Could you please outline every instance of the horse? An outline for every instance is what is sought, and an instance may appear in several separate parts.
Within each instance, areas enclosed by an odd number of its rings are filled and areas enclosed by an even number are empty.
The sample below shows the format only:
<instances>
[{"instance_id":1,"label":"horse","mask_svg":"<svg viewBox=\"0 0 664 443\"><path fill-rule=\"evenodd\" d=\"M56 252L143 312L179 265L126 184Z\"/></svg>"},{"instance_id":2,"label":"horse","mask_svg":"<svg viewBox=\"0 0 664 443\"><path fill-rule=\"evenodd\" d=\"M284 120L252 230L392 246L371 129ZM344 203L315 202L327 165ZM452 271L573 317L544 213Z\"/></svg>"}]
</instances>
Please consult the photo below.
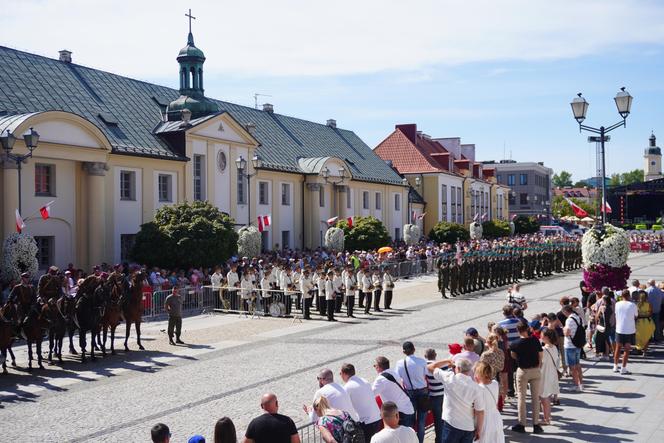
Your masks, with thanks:
<instances>
[{"instance_id":1,"label":"horse","mask_svg":"<svg viewBox=\"0 0 664 443\"><path fill-rule=\"evenodd\" d=\"M74 311L75 303L73 299L62 295L59 299L55 300L52 299L42 307L42 313L49 322L49 351L48 358L49 364L53 365L53 353L55 353L59 363L62 363L62 350L65 333L69 330L71 331L70 325L72 316Z\"/></svg>"},{"instance_id":2,"label":"horse","mask_svg":"<svg viewBox=\"0 0 664 443\"><path fill-rule=\"evenodd\" d=\"M75 306L75 317L79 332L79 342L81 349L81 362L86 363L86 335L89 331L91 335L91 349L90 356L92 361L96 360L94 352L95 348L94 343L99 325L101 304L102 301L97 299L95 292L101 281L98 277L91 275L86 278L79 288Z\"/></svg>"},{"instance_id":3,"label":"horse","mask_svg":"<svg viewBox=\"0 0 664 443\"><path fill-rule=\"evenodd\" d=\"M40 369L44 369L42 361L42 350L43 332L49 329L49 324L42 310L38 310L37 315L28 315L22 327L22 333L27 341L29 365L28 369L31 371L33 369L32 365L34 358L32 348L33 342L36 346L38 366Z\"/></svg>"},{"instance_id":4,"label":"horse","mask_svg":"<svg viewBox=\"0 0 664 443\"><path fill-rule=\"evenodd\" d=\"M9 302L7 302L4 306L0 308L0 358L2 361L2 375L7 374L6 361L8 352L11 357L12 361L12 366L17 367L16 363L15 356L11 348L14 338L14 329L18 316L17 310L15 305Z\"/></svg>"},{"instance_id":5,"label":"horse","mask_svg":"<svg viewBox=\"0 0 664 443\"><path fill-rule=\"evenodd\" d=\"M122 313L121 302L123 298L123 291L121 287L113 284L110 291L110 297L104 301L104 312L100 324L100 328L103 329L103 341L101 345L102 352L105 357L106 353L106 344L109 328L110 330L110 347L112 356L116 354L114 347L115 330L121 321Z\"/></svg>"},{"instance_id":6,"label":"horse","mask_svg":"<svg viewBox=\"0 0 664 443\"><path fill-rule=\"evenodd\" d=\"M138 346L140 350L146 349L142 346L140 336L140 324L142 319L143 307L142 300L143 296L142 289L143 282L146 277L145 273L141 270L134 273L131 279L129 292L126 297L123 303L122 310L123 317L126 323L126 332L124 344L125 351L129 352L128 343L132 323L136 324L135 325Z\"/></svg>"}]
</instances>

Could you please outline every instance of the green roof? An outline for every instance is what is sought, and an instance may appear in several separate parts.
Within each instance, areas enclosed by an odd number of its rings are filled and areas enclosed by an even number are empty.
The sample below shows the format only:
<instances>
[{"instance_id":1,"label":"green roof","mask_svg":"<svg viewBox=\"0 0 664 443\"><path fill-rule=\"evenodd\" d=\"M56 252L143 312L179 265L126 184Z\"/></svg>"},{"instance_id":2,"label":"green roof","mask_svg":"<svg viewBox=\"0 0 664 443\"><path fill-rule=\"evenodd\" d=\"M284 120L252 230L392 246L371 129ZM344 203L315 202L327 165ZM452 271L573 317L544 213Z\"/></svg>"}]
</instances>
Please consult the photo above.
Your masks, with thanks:
<instances>
[{"instance_id":1,"label":"green roof","mask_svg":"<svg viewBox=\"0 0 664 443\"><path fill-rule=\"evenodd\" d=\"M179 160L185 159L158 134L153 131L162 121L162 112L169 103L179 97L179 90L137 80L90 68L0 46L0 117L17 114L55 110L71 112L84 117L99 127L109 139L114 153L155 157ZM401 177L381 159L352 131L329 127L325 125L222 101L215 100L221 112L228 112L241 124L253 123L256 127L253 135L260 143L257 153L262 157L265 168L290 172L303 173L298 164L299 158L326 157L337 157L347 162L355 180L382 183L401 184ZM173 74L177 79L177 69L174 65Z\"/></svg>"}]
</instances>

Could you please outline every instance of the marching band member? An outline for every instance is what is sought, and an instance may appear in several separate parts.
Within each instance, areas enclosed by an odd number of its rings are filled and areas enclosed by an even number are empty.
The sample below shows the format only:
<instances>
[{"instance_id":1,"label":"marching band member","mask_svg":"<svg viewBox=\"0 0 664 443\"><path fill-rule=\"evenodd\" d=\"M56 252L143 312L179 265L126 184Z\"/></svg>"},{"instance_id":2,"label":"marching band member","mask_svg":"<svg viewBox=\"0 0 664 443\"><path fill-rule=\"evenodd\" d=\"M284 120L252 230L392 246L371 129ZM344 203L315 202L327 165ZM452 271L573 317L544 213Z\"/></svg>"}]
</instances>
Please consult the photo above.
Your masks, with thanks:
<instances>
[{"instance_id":1,"label":"marching band member","mask_svg":"<svg viewBox=\"0 0 664 443\"><path fill-rule=\"evenodd\" d=\"M392 277L390 268L391 267L387 266L384 271L382 280L383 284L383 290L385 295L384 302L384 307L386 310L391 309L391 304L393 295L394 281L394 277Z\"/></svg>"},{"instance_id":2,"label":"marching band member","mask_svg":"<svg viewBox=\"0 0 664 443\"><path fill-rule=\"evenodd\" d=\"M365 294L362 289L362 283L364 278L365 272L364 268L360 267L360 268L357 273L356 279L358 287L359 297L359 307L362 308L364 307Z\"/></svg>"},{"instance_id":3,"label":"marching band member","mask_svg":"<svg viewBox=\"0 0 664 443\"><path fill-rule=\"evenodd\" d=\"M310 319L310 311L313 289L314 286L310 277L308 268L305 268L299 280L300 290L303 301L303 319Z\"/></svg>"},{"instance_id":4,"label":"marching band member","mask_svg":"<svg viewBox=\"0 0 664 443\"><path fill-rule=\"evenodd\" d=\"M264 274L261 280L260 279L261 297L262 302L264 305L264 313L267 314L269 313L269 305L271 301L272 294L270 280L271 274L271 270L268 268L264 270Z\"/></svg>"},{"instance_id":5,"label":"marching band member","mask_svg":"<svg viewBox=\"0 0 664 443\"><path fill-rule=\"evenodd\" d=\"M295 288L290 267L287 266L282 274L281 285L283 291L284 299L284 303L286 307L286 315L290 314L291 310L291 296L294 294Z\"/></svg>"},{"instance_id":6,"label":"marching band member","mask_svg":"<svg viewBox=\"0 0 664 443\"><path fill-rule=\"evenodd\" d=\"M326 297L325 286L326 280L325 275L323 269L318 272L317 286L318 290L318 304L319 312L321 316L326 316Z\"/></svg>"},{"instance_id":7,"label":"marching band member","mask_svg":"<svg viewBox=\"0 0 664 443\"><path fill-rule=\"evenodd\" d=\"M231 266L231 270L227 273L226 278L226 285L227 287L225 291L228 296L230 303L231 309L235 309L240 310L239 301L237 298L237 289L234 288L240 288L240 280L237 271L237 264L233 263Z\"/></svg>"},{"instance_id":8,"label":"marching band member","mask_svg":"<svg viewBox=\"0 0 664 443\"><path fill-rule=\"evenodd\" d=\"M380 301L382 289L382 281L380 273L378 268L376 268L373 273L372 277L372 281L374 302L374 312L381 312L380 305Z\"/></svg>"},{"instance_id":9,"label":"marching band member","mask_svg":"<svg viewBox=\"0 0 664 443\"><path fill-rule=\"evenodd\" d=\"M370 315L370 311L372 298L372 289L373 291L372 281L370 275L366 272L362 272L362 279L360 283L359 278L357 283L361 285L361 289L365 299L364 312L366 315Z\"/></svg>"},{"instance_id":10,"label":"marching band member","mask_svg":"<svg viewBox=\"0 0 664 443\"><path fill-rule=\"evenodd\" d=\"M334 287L334 271L330 270L327 274L325 281L325 300L327 316L328 321L337 321L334 317L335 307L335 295L336 295Z\"/></svg>"},{"instance_id":11,"label":"marching band member","mask_svg":"<svg viewBox=\"0 0 664 443\"><path fill-rule=\"evenodd\" d=\"M335 312L340 314L343 301L343 280L340 272L338 268L334 270L333 284L335 295Z\"/></svg>"},{"instance_id":12,"label":"marching band member","mask_svg":"<svg viewBox=\"0 0 664 443\"><path fill-rule=\"evenodd\" d=\"M357 286L355 276L352 270L352 266L348 266L347 269L344 281L344 284L346 297L347 317L354 318L353 312L355 297L355 291L357 290Z\"/></svg>"}]
</instances>

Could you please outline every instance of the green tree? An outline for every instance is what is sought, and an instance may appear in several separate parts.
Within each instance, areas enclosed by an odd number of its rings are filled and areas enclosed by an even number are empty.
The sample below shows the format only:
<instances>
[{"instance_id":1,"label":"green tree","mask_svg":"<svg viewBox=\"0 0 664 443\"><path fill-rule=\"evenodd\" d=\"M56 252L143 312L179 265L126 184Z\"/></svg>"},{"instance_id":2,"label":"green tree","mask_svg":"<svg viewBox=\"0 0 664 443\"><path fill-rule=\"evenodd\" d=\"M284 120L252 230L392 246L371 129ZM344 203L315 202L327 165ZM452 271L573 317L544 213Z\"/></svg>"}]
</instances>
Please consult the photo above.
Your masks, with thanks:
<instances>
[{"instance_id":1,"label":"green tree","mask_svg":"<svg viewBox=\"0 0 664 443\"><path fill-rule=\"evenodd\" d=\"M557 217L570 216L574 216L575 214L571 206L565 199L563 196L560 195L553 198L552 207L552 214ZM590 216L596 212L596 207L592 204L580 199L574 198L568 198L587 212Z\"/></svg>"},{"instance_id":2,"label":"green tree","mask_svg":"<svg viewBox=\"0 0 664 443\"><path fill-rule=\"evenodd\" d=\"M464 226L460 224L441 221L434 226L429 233L429 239L438 243L454 243L459 240L465 241L470 239L470 233Z\"/></svg>"},{"instance_id":3,"label":"green tree","mask_svg":"<svg viewBox=\"0 0 664 443\"><path fill-rule=\"evenodd\" d=\"M236 252L238 235L235 231L233 219L208 202L197 201L190 203L186 202L170 206L164 206L157 211L154 221L142 225L132 250L132 258L140 263L170 268L177 267L209 267L222 263Z\"/></svg>"},{"instance_id":4,"label":"green tree","mask_svg":"<svg viewBox=\"0 0 664 443\"><path fill-rule=\"evenodd\" d=\"M376 249L390 244L391 239L385 227L382 222L374 217L370 216L368 217L354 217L352 229L349 227L346 220L341 221L336 224L336 227L340 228L344 231L345 239L345 248L350 251L361 250L367 250Z\"/></svg>"},{"instance_id":5,"label":"green tree","mask_svg":"<svg viewBox=\"0 0 664 443\"><path fill-rule=\"evenodd\" d=\"M514 218L515 230L515 234L527 234L534 233L539 231L539 224L534 217L527 217L522 215Z\"/></svg>"},{"instance_id":6,"label":"green tree","mask_svg":"<svg viewBox=\"0 0 664 443\"><path fill-rule=\"evenodd\" d=\"M587 186L590 187L586 182L582 181L578 181L572 185L574 186L572 187L578 188L582 188Z\"/></svg>"},{"instance_id":7,"label":"green tree","mask_svg":"<svg viewBox=\"0 0 664 443\"><path fill-rule=\"evenodd\" d=\"M490 220L482 223L483 233L483 238L488 238L490 239L504 237L510 235L510 231L509 222L502 220Z\"/></svg>"},{"instance_id":8,"label":"green tree","mask_svg":"<svg viewBox=\"0 0 664 443\"><path fill-rule=\"evenodd\" d=\"M552 178L552 182L555 187L565 187L572 186L572 174L564 170L558 174L554 174Z\"/></svg>"},{"instance_id":9,"label":"green tree","mask_svg":"<svg viewBox=\"0 0 664 443\"><path fill-rule=\"evenodd\" d=\"M644 172L641 168L623 173L615 173L611 175L610 184L612 186L628 185L636 183L644 182Z\"/></svg>"}]
</instances>

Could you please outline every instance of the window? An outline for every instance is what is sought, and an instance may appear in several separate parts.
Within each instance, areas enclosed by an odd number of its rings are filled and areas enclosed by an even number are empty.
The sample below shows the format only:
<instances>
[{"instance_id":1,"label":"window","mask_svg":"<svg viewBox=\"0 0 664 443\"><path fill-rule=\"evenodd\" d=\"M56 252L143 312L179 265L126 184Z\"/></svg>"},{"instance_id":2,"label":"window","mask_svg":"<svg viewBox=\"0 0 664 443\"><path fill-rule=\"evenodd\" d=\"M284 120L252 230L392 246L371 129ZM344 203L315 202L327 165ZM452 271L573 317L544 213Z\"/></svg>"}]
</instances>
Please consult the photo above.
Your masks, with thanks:
<instances>
[{"instance_id":1,"label":"window","mask_svg":"<svg viewBox=\"0 0 664 443\"><path fill-rule=\"evenodd\" d=\"M527 205L528 203L528 194L526 193L520 193L520 204L523 205Z\"/></svg>"},{"instance_id":2,"label":"window","mask_svg":"<svg viewBox=\"0 0 664 443\"><path fill-rule=\"evenodd\" d=\"M282 183L281 188L281 204L284 206L290 206L290 184L286 183Z\"/></svg>"},{"instance_id":3,"label":"window","mask_svg":"<svg viewBox=\"0 0 664 443\"><path fill-rule=\"evenodd\" d=\"M498 183L501 183L502 181L502 176L501 174L497 174L497 177L496 178Z\"/></svg>"},{"instance_id":4,"label":"window","mask_svg":"<svg viewBox=\"0 0 664 443\"><path fill-rule=\"evenodd\" d=\"M375 209L377 210L381 210L382 205L381 204L381 199L382 201L381 194L382 193L376 192L375 195Z\"/></svg>"},{"instance_id":5,"label":"window","mask_svg":"<svg viewBox=\"0 0 664 443\"><path fill-rule=\"evenodd\" d=\"M441 220L446 221L447 221L447 185L441 185Z\"/></svg>"},{"instance_id":6,"label":"window","mask_svg":"<svg viewBox=\"0 0 664 443\"><path fill-rule=\"evenodd\" d=\"M120 200L135 200L135 179L136 175L134 171L120 171Z\"/></svg>"},{"instance_id":7,"label":"window","mask_svg":"<svg viewBox=\"0 0 664 443\"><path fill-rule=\"evenodd\" d=\"M120 234L120 261L129 261L131 258L131 251L133 247L135 240L136 234Z\"/></svg>"},{"instance_id":8,"label":"window","mask_svg":"<svg viewBox=\"0 0 664 443\"><path fill-rule=\"evenodd\" d=\"M246 204L246 191L244 182L245 180L244 174L245 170L237 170L237 204L242 205Z\"/></svg>"},{"instance_id":9,"label":"window","mask_svg":"<svg viewBox=\"0 0 664 443\"><path fill-rule=\"evenodd\" d=\"M346 187L346 207L347 209L351 209L352 205L352 192L350 188L348 187Z\"/></svg>"},{"instance_id":10,"label":"window","mask_svg":"<svg viewBox=\"0 0 664 443\"><path fill-rule=\"evenodd\" d=\"M367 191L363 191L363 209L369 209L369 192Z\"/></svg>"},{"instance_id":11,"label":"window","mask_svg":"<svg viewBox=\"0 0 664 443\"><path fill-rule=\"evenodd\" d=\"M168 174L158 174L158 198L160 202L172 202L172 194L171 190L172 176Z\"/></svg>"},{"instance_id":12,"label":"window","mask_svg":"<svg viewBox=\"0 0 664 443\"><path fill-rule=\"evenodd\" d=\"M39 164L35 164L35 196L55 196L54 181L55 165Z\"/></svg>"},{"instance_id":13,"label":"window","mask_svg":"<svg viewBox=\"0 0 664 443\"><path fill-rule=\"evenodd\" d=\"M520 174L520 185L527 185L528 183L528 175L526 174Z\"/></svg>"},{"instance_id":14,"label":"window","mask_svg":"<svg viewBox=\"0 0 664 443\"><path fill-rule=\"evenodd\" d=\"M463 217L462 202L463 204L462 195L462 189L461 187L457 187L457 202L456 200L457 208L457 223L463 223Z\"/></svg>"},{"instance_id":15,"label":"window","mask_svg":"<svg viewBox=\"0 0 664 443\"><path fill-rule=\"evenodd\" d=\"M257 202L261 205L268 205L269 203L269 198L268 194L269 190L268 182L264 182L260 181L262 182L258 182L258 186L259 202Z\"/></svg>"},{"instance_id":16,"label":"window","mask_svg":"<svg viewBox=\"0 0 664 443\"><path fill-rule=\"evenodd\" d=\"M400 211L401 202L400 199L401 195L399 194L395 194L394 205L394 206L395 211Z\"/></svg>"},{"instance_id":17,"label":"window","mask_svg":"<svg viewBox=\"0 0 664 443\"><path fill-rule=\"evenodd\" d=\"M508 204L511 205L515 205L516 199L515 201L515 196L511 191L508 197Z\"/></svg>"},{"instance_id":18,"label":"window","mask_svg":"<svg viewBox=\"0 0 664 443\"><path fill-rule=\"evenodd\" d=\"M320 207L324 207L325 205L325 188L322 184L319 188L319 205Z\"/></svg>"},{"instance_id":19,"label":"window","mask_svg":"<svg viewBox=\"0 0 664 443\"><path fill-rule=\"evenodd\" d=\"M508 186L514 186L515 184L515 175L513 174L509 174L508 177Z\"/></svg>"},{"instance_id":20,"label":"window","mask_svg":"<svg viewBox=\"0 0 664 443\"><path fill-rule=\"evenodd\" d=\"M400 228L395 228L395 241L397 241L401 239L400 230Z\"/></svg>"},{"instance_id":21,"label":"window","mask_svg":"<svg viewBox=\"0 0 664 443\"><path fill-rule=\"evenodd\" d=\"M282 249L285 249L290 248L290 231L282 231L281 234L281 241Z\"/></svg>"},{"instance_id":22,"label":"window","mask_svg":"<svg viewBox=\"0 0 664 443\"><path fill-rule=\"evenodd\" d=\"M34 239L37 245L37 258L38 264L40 269L45 269L52 265L54 261L53 259L54 255L54 236L35 236Z\"/></svg>"},{"instance_id":23,"label":"window","mask_svg":"<svg viewBox=\"0 0 664 443\"><path fill-rule=\"evenodd\" d=\"M264 229L261 233L261 251L264 252L269 250L270 249L269 236L269 231Z\"/></svg>"},{"instance_id":24,"label":"window","mask_svg":"<svg viewBox=\"0 0 664 443\"><path fill-rule=\"evenodd\" d=\"M452 185L451 190L451 220L452 222L456 222L457 207L456 204L456 187Z\"/></svg>"},{"instance_id":25,"label":"window","mask_svg":"<svg viewBox=\"0 0 664 443\"><path fill-rule=\"evenodd\" d=\"M205 200L205 178L205 155L193 155L193 167L194 189L194 200L200 201Z\"/></svg>"}]
</instances>

